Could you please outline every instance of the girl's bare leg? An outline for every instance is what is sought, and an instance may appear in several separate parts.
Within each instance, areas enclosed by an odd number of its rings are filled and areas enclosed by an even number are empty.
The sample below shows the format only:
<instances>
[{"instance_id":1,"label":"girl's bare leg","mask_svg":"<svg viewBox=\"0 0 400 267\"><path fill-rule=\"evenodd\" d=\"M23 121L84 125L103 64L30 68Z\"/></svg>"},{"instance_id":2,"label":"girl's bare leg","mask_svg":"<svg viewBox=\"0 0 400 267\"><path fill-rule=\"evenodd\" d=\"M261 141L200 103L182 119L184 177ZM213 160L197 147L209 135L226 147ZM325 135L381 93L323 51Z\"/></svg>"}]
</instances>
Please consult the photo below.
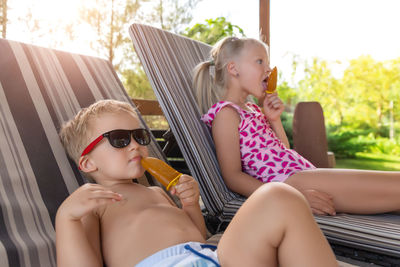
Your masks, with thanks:
<instances>
[{"instance_id":1,"label":"girl's bare leg","mask_svg":"<svg viewBox=\"0 0 400 267\"><path fill-rule=\"evenodd\" d=\"M335 258L328 243L314 220L310 209L301 193L293 188L282 183L270 183L262 186L251 195L238 211L223 235L218 246L218 256L222 266L302 266L338 266Z\"/></svg>"},{"instance_id":2,"label":"girl's bare leg","mask_svg":"<svg viewBox=\"0 0 400 267\"><path fill-rule=\"evenodd\" d=\"M291 185L299 190L313 189L327 193L331 195L337 212L342 212L360 214L368 214L390 212L400 210L400 172L367 171L363 170L328 169L314 169L300 172L288 178L285 183Z\"/></svg>"}]
</instances>

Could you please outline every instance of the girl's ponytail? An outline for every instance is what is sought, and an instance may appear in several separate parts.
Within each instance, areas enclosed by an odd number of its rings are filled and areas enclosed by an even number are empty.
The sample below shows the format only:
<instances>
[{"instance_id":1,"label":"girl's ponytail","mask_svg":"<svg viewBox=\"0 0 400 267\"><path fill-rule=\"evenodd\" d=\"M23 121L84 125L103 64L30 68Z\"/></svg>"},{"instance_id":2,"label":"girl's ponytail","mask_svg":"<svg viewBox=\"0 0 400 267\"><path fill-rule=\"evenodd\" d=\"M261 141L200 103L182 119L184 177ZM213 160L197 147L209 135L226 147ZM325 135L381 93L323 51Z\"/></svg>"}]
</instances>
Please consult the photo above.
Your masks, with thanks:
<instances>
[{"instance_id":1,"label":"girl's ponytail","mask_svg":"<svg viewBox=\"0 0 400 267\"><path fill-rule=\"evenodd\" d=\"M197 65L194 70L194 74L193 85L196 91L196 95L197 101L201 114L206 113L211 106L215 103L219 101L219 97L216 93L214 82L214 69L215 69L213 61L206 61Z\"/></svg>"}]
</instances>

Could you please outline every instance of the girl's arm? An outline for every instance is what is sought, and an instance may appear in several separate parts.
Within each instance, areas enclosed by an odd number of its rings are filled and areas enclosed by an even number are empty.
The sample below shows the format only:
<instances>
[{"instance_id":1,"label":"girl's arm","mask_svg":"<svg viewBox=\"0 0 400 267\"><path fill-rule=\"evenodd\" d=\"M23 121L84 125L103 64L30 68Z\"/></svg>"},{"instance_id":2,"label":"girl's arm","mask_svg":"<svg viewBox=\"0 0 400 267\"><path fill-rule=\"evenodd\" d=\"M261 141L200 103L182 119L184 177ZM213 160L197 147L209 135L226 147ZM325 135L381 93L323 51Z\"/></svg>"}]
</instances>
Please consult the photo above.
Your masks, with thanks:
<instances>
[{"instance_id":1,"label":"girl's arm","mask_svg":"<svg viewBox=\"0 0 400 267\"><path fill-rule=\"evenodd\" d=\"M215 144L217 157L225 183L229 189L242 195L248 197L259 187L264 183L243 172L242 171L240 151L238 126L240 122L240 117L236 110L230 107L225 107L217 113L212 125L212 131L213 139Z\"/></svg>"},{"instance_id":2,"label":"girl's arm","mask_svg":"<svg viewBox=\"0 0 400 267\"><path fill-rule=\"evenodd\" d=\"M276 135L287 148L290 148L289 142L283 127L280 117L284 109L284 105L283 103L278 96L276 92L272 94L266 94L266 95L263 101L263 111Z\"/></svg>"},{"instance_id":3,"label":"girl's arm","mask_svg":"<svg viewBox=\"0 0 400 267\"><path fill-rule=\"evenodd\" d=\"M280 118L279 118L274 121L269 120L272 129L275 133L275 134L281 141L285 146L286 148L290 148L289 142L285 131L284 129Z\"/></svg>"}]
</instances>

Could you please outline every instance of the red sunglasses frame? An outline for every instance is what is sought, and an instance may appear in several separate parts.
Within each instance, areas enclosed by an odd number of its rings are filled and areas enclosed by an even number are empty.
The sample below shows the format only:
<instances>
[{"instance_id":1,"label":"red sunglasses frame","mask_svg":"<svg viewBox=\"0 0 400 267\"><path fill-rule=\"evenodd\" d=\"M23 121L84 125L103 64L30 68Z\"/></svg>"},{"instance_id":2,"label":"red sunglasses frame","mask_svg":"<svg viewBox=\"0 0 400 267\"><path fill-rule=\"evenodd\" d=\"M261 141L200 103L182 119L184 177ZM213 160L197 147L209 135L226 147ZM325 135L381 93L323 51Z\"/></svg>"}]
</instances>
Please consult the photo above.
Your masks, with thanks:
<instances>
[{"instance_id":1,"label":"red sunglasses frame","mask_svg":"<svg viewBox=\"0 0 400 267\"><path fill-rule=\"evenodd\" d=\"M81 155L81 157L87 154L91 151L93 150L93 149L103 138L108 136L110 132L122 130L123 131L129 131L130 138L132 138L133 137L136 142L137 142L141 145L147 145L151 142L149 130L143 128L139 128L137 129L132 130L128 130L118 129L114 130L104 133L98 137L87 146L83 151ZM144 130L147 134L149 137L149 141L147 144L140 144L136 138L132 133L138 130ZM111 143L111 141L110 140L110 144L114 147Z\"/></svg>"}]
</instances>

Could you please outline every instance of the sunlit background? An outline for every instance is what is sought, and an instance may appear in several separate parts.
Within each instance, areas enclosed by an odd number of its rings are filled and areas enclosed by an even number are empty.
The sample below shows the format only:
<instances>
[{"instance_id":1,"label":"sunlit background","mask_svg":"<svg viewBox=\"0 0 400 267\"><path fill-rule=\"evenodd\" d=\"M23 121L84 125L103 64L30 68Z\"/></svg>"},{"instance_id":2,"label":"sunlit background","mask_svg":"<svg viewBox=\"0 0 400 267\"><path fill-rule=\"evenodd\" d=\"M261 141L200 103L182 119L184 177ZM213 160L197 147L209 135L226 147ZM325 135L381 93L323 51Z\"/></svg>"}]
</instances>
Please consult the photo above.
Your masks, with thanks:
<instances>
[{"instance_id":1,"label":"sunlit background","mask_svg":"<svg viewBox=\"0 0 400 267\"><path fill-rule=\"evenodd\" d=\"M400 24L400 0L323 0L271 0L271 63L280 66L290 72L288 65L291 61L293 55L297 55L303 58L317 57L333 61L340 61L344 64L349 60L364 55L370 55L377 60L384 60L400 57L400 35L398 31ZM49 28L66 27L79 21L79 10L83 7L96 7L96 1L68 0L8 0L10 8L9 15L8 38L45 46L51 46L56 45L60 49L97 56L98 52L92 50L89 44L94 37L83 23L75 34L77 38L72 41L61 31L49 32ZM211 18L224 17L233 24L240 26L248 37L258 38L259 26L259 0L249 0L244 3L240 0L201 0L192 11L193 19L189 25L204 21ZM37 32L32 33L36 26L41 28ZM29 22L29 14L33 16Z\"/></svg>"},{"instance_id":2,"label":"sunlit background","mask_svg":"<svg viewBox=\"0 0 400 267\"><path fill-rule=\"evenodd\" d=\"M400 17L398 13L400 9L400 1L396 0L303 0L271 0L271 63L285 69L290 75L290 64L293 55L298 55L303 58L317 57L332 61L341 61L344 65L338 69L343 70L348 60L356 58L362 55L370 55L377 60L386 60L400 57L400 35L398 31L400 24ZM243 28L247 36L258 38L259 16L258 18L259 0L249 0L245 2L238 0L203 0L194 11L194 21L200 21L212 17L225 17L234 24L238 25Z\"/></svg>"},{"instance_id":3,"label":"sunlit background","mask_svg":"<svg viewBox=\"0 0 400 267\"><path fill-rule=\"evenodd\" d=\"M270 19L271 64L279 68L278 89L279 95L286 104L287 112L281 116L290 139L293 109L298 101L318 101L323 105L329 145L338 157L339 167L346 167L400 170L400 33L399 0L271 0ZM208 40L209 31L198 32L191 36L189 32L199 25L208 29L215 26L230 25L237 31L231 33L224 28L221 33L242 36L237 29L242 29L245 36L259 38L259 0L59 0L0 0L7 3L7 25L6 38L51 48L106 58L112 62L129 95L134 98L156 99L135 54L128 33L129 24L136 22L145 23L212 44L216 40ZM340 157L350 159L361 159L363 166L340 165ZM373 160L377 157L379 162L374 166Z\"/></svg>"}]
</instances>

